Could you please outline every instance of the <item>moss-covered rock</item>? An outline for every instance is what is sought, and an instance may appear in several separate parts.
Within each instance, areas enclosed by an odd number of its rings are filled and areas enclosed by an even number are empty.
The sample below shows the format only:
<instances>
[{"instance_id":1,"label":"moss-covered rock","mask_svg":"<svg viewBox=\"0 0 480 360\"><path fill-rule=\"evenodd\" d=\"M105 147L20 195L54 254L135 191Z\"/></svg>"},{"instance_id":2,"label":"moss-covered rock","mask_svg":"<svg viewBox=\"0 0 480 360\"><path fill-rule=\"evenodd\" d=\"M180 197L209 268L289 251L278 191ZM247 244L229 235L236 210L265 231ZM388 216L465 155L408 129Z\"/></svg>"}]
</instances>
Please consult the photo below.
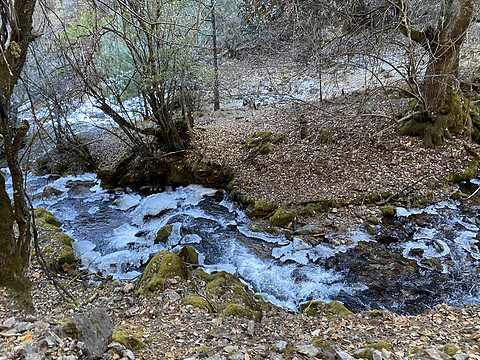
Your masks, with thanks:
<instances>
[{"instance_id":1,"label":"moss-covered rock","mask_svg":"<svg viewBox=\"0 0 480 360\"><path fill-rule=\"evenodd\" d=\"M184 263L178 255L167 251L162 251L158 253L151 259L146 268L139 283L138 295L142 295L160 290L162 289L166 280L173 278L177 278L188 279L188 271Z\"/></svg>"},{"instance_id":2,"label":"moss-covered rock","mask_svg":"<svg viewBox=\"0 0 480 360\"><path fill-rule=\"evenodd\" d=\"M366 219L366 223L373 225L377 225L379 224L379 220L376 216L372 215L374 216L371 216Z\"/></svg>"},{"instance_id":3,"label":"moss-covered rock","mask_svg":"<svg viewBox=\"0 0 480 360\"><path fill-rule=\"evenodd\" d=\"M396 208L392 206L387 206L381 209L382 216L383 215L385 217L394 217L396 213Z\"/></svg>"},{"instance_id":4,"label":"moss-covered rock","mask_svg":"<svg viewBox=\"0 0 480 360\"><path fill-rule=\"evenodd\" d=\"M174 227L170 224L167 224L163 226L157 231L156 237L154 240L154 242L155 244L164 243L167 241L172 232L173 228Z\"/></svg>"},{"instance_id":5,"label":"moss-covered rock","mask_svg":"<svg viewBox=\"0 0 480 360\"><path fill-rule=\"evenodd\" d=\"M448 180L450 182L458 183L459 182L468 180L474 178L479 167L479 161L473 161L468 164L468 166L462 171L460 171L449 175Z\"/></svg>"},{"instance_id":6,"label":"moss-covered rock","mask_svg":"<svg viewBox=\"0 0 480 360\"><path fill-rule=\"evenodd\" d=\"M269 309L269 307L265 302L261 296L255 294L235 276L224 271L222 271L212 275L205 288L205 292L208 299L212 299L219 302L238 305L244 309L245 317L259 321L260 321L263 315L263 311Z\"/></svg>"},{"instance_id":7,"label":"moss-covered rock","mask_svg":"<svg viewBox=\"0 0 480 360\"><path fill-rule=\"evenodd\" d=\"M126 330L117 331L112 334L112 341L117 342L123 345L128 349L134 351L147 347L146 346L143 341L143 331L139 330L134 330L124 329Z\"/></svg>"},{"instance_id":8,"label":"moss-covered rock","mask_svg":"<svg viewBox=\"0 0 480 360\"><path fill-rule=\"evenodd\" d=\"M274 211L276 208L275 203L272 201L269 202L264 200L256 200L254 206L254 211L255 215L259 216L263 215L267 215Z\"/></svg>"},{"instance_id":9,"label":"moss-covered rock","mask_svg":"<svg viewBox=\"0 0 480 360\"><path fill-rule=\"evenodd\" d=\"M223 313L224 316L230 316L238 318L249 317L251 316L250 312L248 311L243 307L237 304L232 303L227 305L224 310Z\"/></svg>"},{"instance_id":10,"label":"moss-covered rock","mask_svg":"<svg viewBox=\"0 0 480 360\"><path fill-rule=\"evenodd\" d=\"M324 349L330 349L331 347L328 341L329 340L323 339L325 338L321 338L313 341L313 345L317 347L317 348Z\"/></svg>"},{"instance_id":11,"label":"moss-covered rock","mask_svg":"<svg viewBox=\"0 0 480 360\"><path fill-rule=\"evenodd\" d=\"M193 246L187 245L186 245L182 247L182 248L178 253L178 255L182 260L185 264L196 266L194 265L199 265L198 256L198 254Z\"/></svg>"},{"instance_id":12,"label":"moss-covered rock","mask_svg":"<svg viewBox=\"0 0 480 360\"><path fill-rule=\"evenodd\" d=\"M313 317L317 317L321 315L325 310L327 306L325 302L319 301L312 301L300 304L300 307L303 313L309 316Z\"/></svg>"},{"instance_id":13,"label":"moss-covered rock","mask_svg":"<svg viewBox=\"0 0 480 360\"><path fill-rule=\"evenodd\" d=\"M208 311L210 313L217 313L222 310L221 309L219 305L211 301L207 301L207 299L203 297L199 296L190 296L183 299L180 304L182 307L190 306Z\"/></svg>"},{"instance_id":14,"label":"moss-covered rock","mask_svg":"<svg viewBox=\"0 0 480 360\"><path fill-rule=\"evenodd\" d=\"M344 305L337 301L332 301L331 304L330 302L326 311L327 317L335 317L337 316L346 317L354 314L344 306Z\"/></svg>"},{"instance_id":15,"label":"moss-covered rock","mask_svg":"<svg viewBox=\"0 0 480 360\"><path fill-rule=\"evenodd\" d=\"M47 210L43 208L38 208L34 209L34 215L36 219L42 219L47 223L52 225L56 227L59 227L62 223L55 218L52 213Z\"/></svg>"},{"instance_id":16,"label":"moss-covered rock","mask_svg":"<svg viewBox=\"0 0 480 360\"><path fill-rule=\"evenodd\" d=\"M285 228L291 228L297 216L295 213L290 212L286 211L283 207L281 207L271 216L269 220L273 225Z\"/></svg>"}]
</instances>

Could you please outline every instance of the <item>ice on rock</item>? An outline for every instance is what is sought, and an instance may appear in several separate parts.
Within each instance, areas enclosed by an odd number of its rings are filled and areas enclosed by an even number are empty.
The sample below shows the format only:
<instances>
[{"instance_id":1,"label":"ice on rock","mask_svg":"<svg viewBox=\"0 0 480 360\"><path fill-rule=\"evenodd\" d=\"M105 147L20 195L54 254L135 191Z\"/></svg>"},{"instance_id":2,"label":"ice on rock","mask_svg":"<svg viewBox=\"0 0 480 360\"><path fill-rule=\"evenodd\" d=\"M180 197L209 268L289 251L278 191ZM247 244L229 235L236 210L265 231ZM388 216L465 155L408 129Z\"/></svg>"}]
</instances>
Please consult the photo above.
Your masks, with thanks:
<instances>
[{"instance_id":1,"label":"ice on rock","mask_svg":"<svg viewBox=\"0 0 480 360\"><path fill-rule=\"evenodd\" d=\"M140 203L141 199L141 196L137 194L127 194L122 196L121 196L117 199L115 201L112 205L114 207L120 210L126 211L127 210L132 208L136 206Z\"/></svg>"},{"instance_id":2,"label":"ice on rock","mask_svg":"<svg viewBox=\"0 0 480 360\"><path fill-rule=\"evenodd\" d=\"M132 215L134 223L139 225L143 223L145 217L158 215L163 211L177 208L177 194L158 193L149 196L142 200L135 210Z\"/></svg>"}]
</instances>

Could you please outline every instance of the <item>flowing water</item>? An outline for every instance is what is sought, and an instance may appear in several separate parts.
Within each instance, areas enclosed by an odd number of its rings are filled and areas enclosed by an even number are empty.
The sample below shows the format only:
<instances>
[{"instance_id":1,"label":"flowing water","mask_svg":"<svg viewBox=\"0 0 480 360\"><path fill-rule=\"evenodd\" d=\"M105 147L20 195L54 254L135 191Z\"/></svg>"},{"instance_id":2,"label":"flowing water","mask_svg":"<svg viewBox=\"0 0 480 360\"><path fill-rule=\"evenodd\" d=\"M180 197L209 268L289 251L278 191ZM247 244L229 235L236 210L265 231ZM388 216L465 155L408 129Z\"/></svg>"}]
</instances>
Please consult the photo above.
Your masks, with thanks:
<instances>
[{"instance_id":1,"label":"flowing water","mask_svg":"<svg viewBox=\"0 0 480 360\"><path fill-rule=\"evenodd\" d=\"M194 185L148 196L141 196L132 192L114 193L103 189L94 173L78 176L57 176L29 177L29 190L35 207L46 207L62 224L62 230L74 239L74 249L83 267L95 272L121 280L138 278L150 257L162 250L176 251L186 244L193 245L200 255L200 260L206 271L225 270L238 276L254 290L276 304L288 309L297 310L300 303L309 300L341 300L354 310L382 308L404 313L416 313L439 303L463 304L480 302L478 283L480 279L479 267L480 249L478 207L465 208L461 203L446 202L415 211L398 208L397 216L390 225L379 225L380 236L373 237L359 229L342 236L348 238L347 245L334 245L334 234L327 236L324 242L313 246L296 237L292 239L250 231L248 217L220 191ZM173 231L166 243L155 244L156 231L166 224L171 224ZM41 197L46 185L64 192L57 197ZM7 190L11 192L11 179L6 175Z\"/></svg>"}]
</instances>

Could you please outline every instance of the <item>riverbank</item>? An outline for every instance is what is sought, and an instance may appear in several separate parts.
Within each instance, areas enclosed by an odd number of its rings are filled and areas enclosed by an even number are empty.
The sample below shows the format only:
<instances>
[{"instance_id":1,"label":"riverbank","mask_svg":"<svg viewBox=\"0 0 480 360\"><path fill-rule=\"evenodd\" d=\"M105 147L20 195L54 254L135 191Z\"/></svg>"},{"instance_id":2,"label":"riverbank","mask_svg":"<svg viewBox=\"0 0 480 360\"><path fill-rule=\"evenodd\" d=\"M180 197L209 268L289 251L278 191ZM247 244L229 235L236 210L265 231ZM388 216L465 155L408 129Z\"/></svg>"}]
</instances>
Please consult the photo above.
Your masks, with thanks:
<instances>
[{"instance_id":1,"label":"riverbank","mask_svg":"<svg viewBox=\"0 0 480 360\"><path fill-rule=\"evenodd\" d=\"M83 358L78 343L71 337L59 338L52 342L41 344L46 332L68 321L76 314L99 307L105 308L112 320L116 331L126 330L142 344L132 353L124 352L123 358L152 359L351 359L345 353L352 355L359 354L366 349L385 349L381 358L377 352L375 359L480 359L479 351L480 327L479 306L454 307L441 305L418 316L406 316L380 311L346 314L329 312L327 307L318 309L318 317L291 313L275 308L264 313L260 322L242 318L212 314L204 309L180 305L185 297L202 293L202 282L196 275L185 281L173 279L166 283L164 289L155 296L140 296L136 295L137 282L120 283L98 278L92 273L74 277L62 276L61 280L81 306L75 307L61 300L52 285L37 266L33 266L30 275L33 280L35 313L27 313L16 308L8 294L2 289L0 293L0 318L3 324L0 336L0 359L32 359L43 358L76 360ZM5 323L14 316L17 322L10 321L10 329ZM122 359L119 354L104 358ZM37 351L30 350L35 344Z\"/></svg>"}]
</instances>

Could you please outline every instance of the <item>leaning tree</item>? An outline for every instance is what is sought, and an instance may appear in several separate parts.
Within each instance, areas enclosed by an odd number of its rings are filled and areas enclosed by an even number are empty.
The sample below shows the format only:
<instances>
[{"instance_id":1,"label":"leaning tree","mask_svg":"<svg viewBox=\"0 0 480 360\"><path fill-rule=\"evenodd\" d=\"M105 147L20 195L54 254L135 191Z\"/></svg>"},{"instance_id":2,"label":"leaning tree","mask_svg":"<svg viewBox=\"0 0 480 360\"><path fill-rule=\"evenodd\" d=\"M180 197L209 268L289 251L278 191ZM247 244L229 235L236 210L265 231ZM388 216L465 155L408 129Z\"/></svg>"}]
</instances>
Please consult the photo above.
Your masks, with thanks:
<instances>
[{"instance_id":1,"label":"leaning tree","mask_svg":"<svg viewBox=\"0 0 480 360\"><path fill-rule=\"evenodd\" d=\"M18 156L21 142L28 130L28 122L17 123L10 111L10 100L16 84L24 66L29 45L35 37L32 31L32 18L37 0L23 0L9 1L1 0L0 6L0 134L3 138L4 152L12 180L14 205L12 209L11 201L5 190L5 177L0 174L0 285L11 289L16 292L21 303L31 306L30 282L24 274L29 262L31 236L30 225L30 213L23 184L23 177Z\"/></svg>"}]
</instances>

